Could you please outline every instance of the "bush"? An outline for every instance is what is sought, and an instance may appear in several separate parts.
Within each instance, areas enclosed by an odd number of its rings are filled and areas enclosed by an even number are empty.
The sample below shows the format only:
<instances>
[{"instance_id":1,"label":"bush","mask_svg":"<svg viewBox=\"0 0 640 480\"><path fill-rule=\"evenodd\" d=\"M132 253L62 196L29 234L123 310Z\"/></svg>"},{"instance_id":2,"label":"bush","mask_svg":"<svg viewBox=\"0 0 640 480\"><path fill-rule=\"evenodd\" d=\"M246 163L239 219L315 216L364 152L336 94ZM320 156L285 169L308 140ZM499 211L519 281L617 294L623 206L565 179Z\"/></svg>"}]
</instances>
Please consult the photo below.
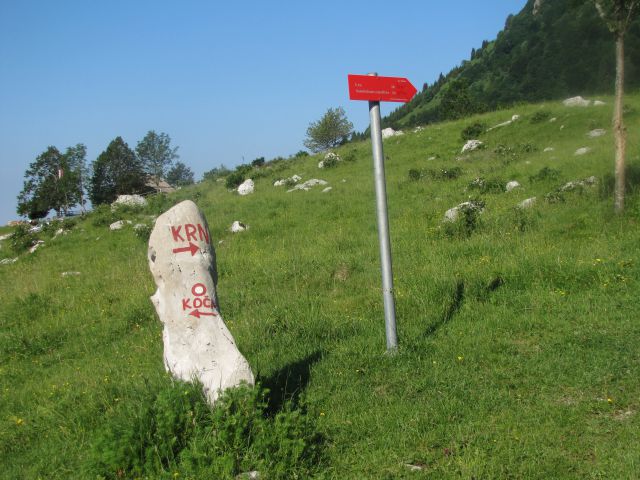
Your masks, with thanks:
<instances>
[{"instance_id":1,"label":"bush","mask_svg":"<svg viewBox=\"0 0 640 480\"><path fill-rule=\"evenodd\" d=\"M458 206L458 217L455 221L445 223L444 228L445 234L450 237L461 238L467 238L471 236L473 232L477 230L480 225L480 215L483 211L485 206L485 202L479 199L472 199Z\"/></svg>"},{"instance_id":2,"label":"bush","mask_svg":"<svg viewBox=\"0 0 640 480\"><path fill-rule=\"evenodd\" d=\"M245 181L245 176L243 172L239 171L235 171L227 176L225 183L226 188L232 190L237 188L241 184Z\"/></svg>"},{"instance_id":3,"label":"bush","mask_svg":"<svg viewBox=\"0 0 640 480\"><path fill-rule=\"evenodd\" d=\"M254 167L260 168L261 167L265 164L265 159L264 157L261 157L257 158L251 162L251 166Z\"/></svg>"},{"instance_id":4,"label":"bush","mask_svg":"<svg viewBox=\"0 0 640 480\"><path fill-rule=\"evenodd\" d=\"M464 128L461 133L461 137L463 141L467 141L473 139L477 139L481 134L485 132L487 128L486 124L482 123L476 122Z\"/></svg>"},{"instance_id":5,"label":"bush","mask_svg":"<svg viewBox=\"0 0 640 480\"><path fill-rule=\"evenodd\" d=\"M421 172L418 170L414 169L410 169L408 173L409 180L413 181L417 181L420 180L421 176Z\"/></svg>"},{"instance_id":6,"label":"bush","mask_svg":"<svg viewBox=\"0 0 640 480\"><path fill-rule=\"evenodd\" d=\"M19 254L27 250L33 246L38 239L34 233L30 231L31 226L28 224L19 224L15 229L10 239L10 246L14 253Z\"/></svg>"},{"instance_id":7,"label":"bush","mask_svg":"<svg viewBox=\"0 0 640 480\"><path fill-rule=\"evenodd\" d=\"M180 478L233 478L241 473L256 470L265 478L283 479L296 478L308 478L321 464L322 437L317 433L314 418L303 409L294 409L288 406L271 418L267 416L267 389L246 387L233 388L224 392L212 408L207 404L201 386L175 382L153 395L144 393L142 398L123 406L97 435L90 454L91 470L109 479L138 477L157 478L170 474Z\"/></svg>"},{"instance_id":8,"label":"bush","mask_svg":"<svg viewBox=\"0 0 640 480\"><path fill-rule=\"evenodd\" d=\"M532 124L536 124L541 123L548 120L551 116L550 112L546 110L539 110L532 115L530 119L530 123Z\"/></svg>"},{"instance_id":9,"label":"bush","mask_svg":"<svg viewBox=\"0 0 640 480\"><path fill-rule=\"evenodd\" d=\"M93 211L90 215L92 225L98 227L105 226L109 225L117 220L117 219L114 213L111 209L110 205L104 204L95 207Z\"/></svg>"},{"instance_id":10,"label":"bush","mask_svg":"<svg viewBox=\"0 0 640 480\"><path fill-rule=\"evenodd\" d=\"M485 179L482 177L478 177L469 183L467 188L471 190L477 190L481 193L500 193L504 192L506 183L503 179L499 178Z\"/></svg>"},{"instance_id":11,"label":"bush","mask_svg":"<svg viewBox=\"0 0 640 480\"><path fill-rule=\"evenodd\" d=\"M560 176L561 171L548 167L544 167L539 170L536 174L529 177L530 182L537 182L551 180L557 180Z\"/></svg>"}]
</instances>

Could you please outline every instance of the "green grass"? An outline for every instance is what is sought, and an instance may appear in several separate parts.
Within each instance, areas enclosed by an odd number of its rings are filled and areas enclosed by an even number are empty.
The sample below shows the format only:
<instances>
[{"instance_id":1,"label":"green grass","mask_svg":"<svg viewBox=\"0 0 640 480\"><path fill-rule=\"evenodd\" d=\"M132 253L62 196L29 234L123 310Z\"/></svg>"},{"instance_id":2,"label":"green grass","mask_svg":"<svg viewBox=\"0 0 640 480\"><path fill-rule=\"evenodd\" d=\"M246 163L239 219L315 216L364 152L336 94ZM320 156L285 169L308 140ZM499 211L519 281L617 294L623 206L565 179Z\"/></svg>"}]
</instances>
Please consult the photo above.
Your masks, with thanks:
<instances>
[{"instance_id":1,"label":"green grass","mask_svg":"<svg viewBox=\"0 0 640 480\"><path fill-rule=\"evenodd\" d=\"M637 478L640 467L640 333L638 297L640 272L639 118L640 94L628 96L628 162L630 169L626 214L614 217L610 186L613 161L610 106L572 110L557 103L527 105L431 127L384 141L400 349L396 356L386 356L380 282L370 142L351 144L338 150L343 157L352 152L355 161L319 171L317 155L286 163L256 179L256 193L243 198L225 190L223 183L208 182L183 190L146 211L125 213L137 223L185 198L194 198L207 216L218 261L218 291L222 313L237 342L265 387L273 415L287 399L297 411L313 420L323 458L315 472L317 478ZM149 396L171 387L162 365L161 327L148 298L155 290L146 262L146 243L129 228L113 233L94 214L32 255L22 255L16 264L0 266L0 459L5 478L96 478L92 452L103 431ZM468 237L442 225L445 210L478 195L487 205ZM480 135L488 148L461 156L461 130L475 122L496 125L516 113L522 115L520 122ZM274 179L295 175L328 180L332 191L291 192L271 186ZM476 177L519 181L523 188L508 192L466 190ZM594 175L600 185L566 193L554 204L543 198L569 181ZM459 178L429 176L410 181L409 169L438 171L461 167ZM164 472L166 478L198 478L177 463ZM536 207L522 212L514 208L521 200L537 196ZM228 229L235 219L251 226L247 232L232 235ZM539 110L548 111L558 121L529 122ZM606 128L606 136L590 140L585 134L595 128ZM583 145L593 148L585 157L572 154ZM494 153L500 144L510 149L508 154ZM80 276L60 276L65 271L81 271ZM423 467L413 472L405 464Z\"/></svg>"}]
</instances>

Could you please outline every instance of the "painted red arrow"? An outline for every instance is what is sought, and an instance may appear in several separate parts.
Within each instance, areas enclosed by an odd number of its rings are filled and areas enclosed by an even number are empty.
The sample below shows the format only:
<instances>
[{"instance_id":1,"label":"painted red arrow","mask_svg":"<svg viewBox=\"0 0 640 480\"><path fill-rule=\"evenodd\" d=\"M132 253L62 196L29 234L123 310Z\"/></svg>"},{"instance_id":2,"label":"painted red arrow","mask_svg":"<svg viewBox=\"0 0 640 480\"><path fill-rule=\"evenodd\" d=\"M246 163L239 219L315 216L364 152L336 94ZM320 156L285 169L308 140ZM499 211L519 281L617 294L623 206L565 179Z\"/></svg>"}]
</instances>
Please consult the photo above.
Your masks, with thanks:
<instances>
[{"instance_id":1,"label":"painted red arrow","mask_svg":"<svg viewBox=\"0 0 640 480\"><path fill-rule=\"evenodd\" d=\"M418 92L408 79L401 77L388 77L364 75L356 75L348 74L349 94L349 99L354 100L385 101L396 102L408 102Z\"/></svg>"},{"instance_id":2,"label":"painted red arrow","mask_svg":"<svg viewBox=\"0 0 640 480\"><path fill-rule=\"evenodd\" d=\"M199 318L202 316L217 316L217 313L213 312L202 312L198 310L194 310L188 314L190 315Z\"/></svg>"},{"instance_id":3,"label":"painted red arrow","mask_svg":"<svg viewBox=\"0 0 640 480\"><path fill-rule=\"evenodd\" d=\"M185 247L177 248L173 249L173 253L189 252L190 251L192 256L194 256L197 251L200 250L198 246L191 242L189 242L189 246Z\"/></svg>"}]
</instances>

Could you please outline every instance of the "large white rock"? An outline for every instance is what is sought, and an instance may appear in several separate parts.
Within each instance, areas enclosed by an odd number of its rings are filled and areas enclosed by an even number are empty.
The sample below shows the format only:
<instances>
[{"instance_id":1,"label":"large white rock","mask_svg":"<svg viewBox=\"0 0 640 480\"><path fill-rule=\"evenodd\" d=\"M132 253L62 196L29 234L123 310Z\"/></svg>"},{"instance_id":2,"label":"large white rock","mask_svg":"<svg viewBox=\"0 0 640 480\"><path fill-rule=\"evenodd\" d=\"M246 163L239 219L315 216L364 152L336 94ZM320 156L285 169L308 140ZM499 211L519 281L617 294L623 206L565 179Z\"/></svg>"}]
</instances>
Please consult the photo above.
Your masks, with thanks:
<instances>
[{"instance_id":1,"label":"large white rock","mask_svg":"<svg viewBox=\"0 0 640 480\"><path fill-rule=\"evenodd\" d=\"M233 233L238 233L244 231L248 229L247 225L241 222L236 220L236 222L235 220L229 230Z\"/></svg>"},{"instance_id":2,"label":"large white rock","mask_svg":"<svg viewBox=\"0 0 640 480\"><path fill-rule=\"evenodd\" d=\"M248 195L254 193L255 186L253 181L252 179L248 179L238 186L237 190L238 194L243 196Z\"/></svg>"},{"instance_id":3,"label":"large white rock","mask_svg":"<svg viewBox=\"0 0 640 480\"><path fill-rule=\"evenodd\" d=\"M214 403L223 390L244 383L254 385L254 376L248 363L239 351L231 334L221 316L217 306L215 253L211 245L209 229L205 218L193 202L186 200L170 209L157 219L149 241L148 256L149 266L158 289L151 298L163 326L164 356L165 367L174 377L186 381L200 380L210 402Z\"/></svg>"},{"instance_id":4,"label":"large white rock","mask_svg":"<svg viewBox=\"0 0 640 480\"><path fill-rule=\"evenodd\" d=\"M395 131L393 128L389 127L388 128L382 129L381 133L382 139L386 139L394 136L398 136L403 135L403 131Z\"/></svg>"},{"instance_id":5,"label":"large white rock","mask_svg":"<svg viewBox=\"0 0 640 480\"><path fill-rule=\"evenodd\" d=\"M521 209L526 209L530 208L534 206L537 200L537 198L536 197L532 197L524 200L517 205Z\"/></svg>"},{"instance_id":6,"label":"large white rock","mask_svg":"<svg viewBox=\"0 0 640 480\"><path fill-rule=\"evenodd\" d=\"M569 98L564 100L563 104L568 107L587 107L591 104L591 100L587 100L580 96L576 96L576 97Z\"/></svg>"},{"instance_id":7,"label":"large white rock","mask_svg":"<svg viewBox=\"0 0 640 480\"><path fill-rule=\"evenodd\" d=\"M592 150L588 147L581 147L574 152L574 155L579 156L584 155L590 152Z\"/></svg>"},{"instance_id":8,"label":"large white rock","mask_svg":"<svg viewBox=\"0 0 640 480\"><path fill-rule=\"evenodd\" d=\"M606 105L606 103L602 101L598 100L595 100L593 103L594 106L602 106Z\"/></svg>"},{"instance_id":9,"label":"large white rock","mask_svg":"<svg viewBox=\"0 0 640 480\"><path fill-rule=\"evenodd\" d=\"M460 204L455 207L448 209L445 213L443 221L446 222L455 222L458 218L460 213L463 209L467 209L481 213L483 213L484 209L481 205L473 201L467 201Z\"/></svg>"},{"instance_id":10,"label":"large white rock","mask_svg":"<svg viewBox=\"0 0 640 480\"><path fill-rule=\"evenodd\" d=\"M111 204L112 210L114 210L121 206L143 207L147 205L145 198L139 195L135 194L133 195L119 195L115 201Z\"/></svg>"},{"instance_id":11,"label":"large white rock","mask_svg":"<svg viewBox=\"0 0 640 480\"><path fill-rule=\"evenodd\" d=\"M473 140L468 140L462 148L461 153L463 153L473 151L479 148L483 145L483 142L479 140L471 139Z\"/></svg>"}]
</instances>

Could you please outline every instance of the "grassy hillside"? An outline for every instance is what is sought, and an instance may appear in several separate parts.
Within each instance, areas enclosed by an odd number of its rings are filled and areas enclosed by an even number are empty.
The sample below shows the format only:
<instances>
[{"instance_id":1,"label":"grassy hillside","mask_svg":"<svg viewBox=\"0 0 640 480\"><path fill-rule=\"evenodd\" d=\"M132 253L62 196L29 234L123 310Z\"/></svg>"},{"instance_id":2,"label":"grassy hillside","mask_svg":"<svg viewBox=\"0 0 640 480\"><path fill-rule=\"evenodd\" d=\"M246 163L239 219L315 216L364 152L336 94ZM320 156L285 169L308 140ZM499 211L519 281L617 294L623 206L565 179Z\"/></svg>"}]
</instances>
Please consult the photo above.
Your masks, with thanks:
<instances>
[{"instance_id":1,"label":"grassy hillside","mask_svg":"<svg viewBox=\"0 0 640 480\"><path fill-rule=\"evenodd\" d=\"M223 316L263 386L268 387L266 416L282 413L280 424L304 416L315 433L316 465L298 477L344 478L634 478L640 470L640 308L637 301L640 276L639 114L640 94L628 97L630 189L625 216L614 217L611 192L613 163L610 97L605 107L567 108L558 103L524 106L426 128L384 141L400 347L397 356L385 355L370 142L349 144L337 152L347 160L330 169L317 169L318 157L307 157L264 170L253 195L241 197L224 189L223 183L207 182L155 201L145 212L129 212L113 217L107 210L94 213L31 255L25 254L13 265L0 265L0 463L4 478L135 478L124 470L103 468L95 458L110 452L102 433L113 425L127 426L140 417L139 406L174 388L162 365L161 327L148 298L155 289L146 262L146 242L130 227L111 233L107 223L120 218L150 224L150 218L184 198L193 198L207 216L218 258L218 292ZM462 130L477 122L493 127L515 114L522 116L516 123L480 135L486 149L462 155ZM265 478L292 478L300 470L293 461L281 470L267 466L258 446L255 460L230 469L229 478L256 465ZM443 224L444 212L471 197L486 204L482 214L455 225ZM332 190L292 191L271 186L274 180L294 175L328 180ZM156 478L200 478L183 458L156 467ZM594 176L599 184L562 192L561 185ZM152 439L121 437L119 449L138 442L172 441L162 436ZM239 235L228 232L234 219L251 226ZM520 201L535 196L538 200L532 209L514 209ZM523 186L508 193L497 187L515 179ZM586 134L597 127L608 131L603 137L589 138ZM580 146L592 148L585 156L573 155ZM11 256L5 239L0 256Z\"/></svg>"}]
</instances>

